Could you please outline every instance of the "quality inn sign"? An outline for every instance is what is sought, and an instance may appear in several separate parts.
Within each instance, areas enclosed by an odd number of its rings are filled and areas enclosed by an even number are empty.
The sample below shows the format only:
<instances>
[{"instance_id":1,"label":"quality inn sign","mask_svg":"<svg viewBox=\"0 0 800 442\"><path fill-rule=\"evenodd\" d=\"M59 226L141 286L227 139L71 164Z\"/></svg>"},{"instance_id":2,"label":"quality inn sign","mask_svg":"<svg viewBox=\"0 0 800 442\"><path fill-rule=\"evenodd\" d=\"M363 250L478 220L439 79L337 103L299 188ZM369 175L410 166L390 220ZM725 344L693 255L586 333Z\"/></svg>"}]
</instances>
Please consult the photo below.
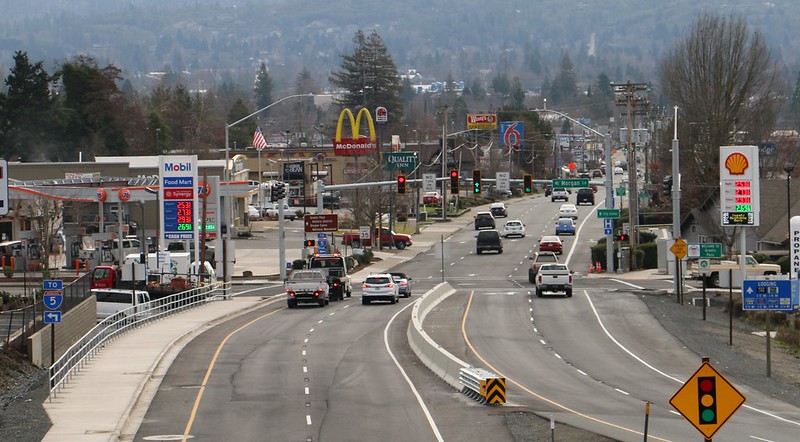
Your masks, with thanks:
<instances>
[{"instance_id":1,"label":"quality inn sign","mask_svg":"<svg viewBox=\"0 0 800 442\"><path fill-rule=\"evenodd\" d=\"M413 170L417 167L417 152L393 152L391 153L383 153L384 170L389 171L396 171L409 172Z\"/></svg>"}]
</instances>

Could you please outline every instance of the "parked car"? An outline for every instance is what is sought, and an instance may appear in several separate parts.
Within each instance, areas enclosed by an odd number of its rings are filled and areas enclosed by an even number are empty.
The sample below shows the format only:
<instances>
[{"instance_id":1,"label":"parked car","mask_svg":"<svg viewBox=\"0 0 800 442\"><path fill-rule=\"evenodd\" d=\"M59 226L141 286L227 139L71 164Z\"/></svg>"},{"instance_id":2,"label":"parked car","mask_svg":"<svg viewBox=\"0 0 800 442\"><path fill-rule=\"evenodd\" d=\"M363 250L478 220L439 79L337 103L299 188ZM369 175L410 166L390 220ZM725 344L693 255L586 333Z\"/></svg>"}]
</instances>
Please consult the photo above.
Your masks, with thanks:
<instances>
[{"instance_id":1,"label":"parked car","mask_svg":"<svg viewBox=\"0 0 800 442\"><path fill-rule=\"evenodd\" d=\"M508 211L504 203L493 203L490 207L490 211L495 218L502 217L508 217Z\"/></svg>"},{"instance_id":2,"label":"parked car","mask_svg":"<svg viewBox=\"0 0 800 442\"><path fill-rule=\"evenodd\" d=\"M476 236L477 240L476 243L476 254L481 254L485 251L495 251L501 255L503 251L502 240L498 231L496 230L481 230Z\"/></svg>"},{"instance_id":3,"label":"parked car","mask_svg":"<svg viewBox=\"0 0 800 442\"><path fill-rule=\"evenodd\" d=\"M571 218L559 218L556 224L555 231L556 235L576 235L576 228L574 220Z\"/></svg>"},{"instance_id":4,"label":"parked car","mask_svg":"<svg viewBox=\"0 0 800 442\"><path fill-rule=\"evenodd\" d=\"M474 226L476 230L487 227L491 229L496 229L495 219L491 212L478 212L474 218Z\"/></svg>"},{"instance_id":5,"label":"parked car","mask_svg":"<svg viewBox=\"0 0 800 442\"><path fill-rule=\"evenodd\" d=\"M576 196L576 205L579 205L583 203L588 203L591 205L595 205L595 200L594 195L595 191L591 188L582 188L578 190Z\"/></svg>"},{"instance_id":6,"label":"parked car","mask_svg":"<svg viewBox=\"0 0 800 442\"><path fill-rule=\"evenodd\" d=\"M369 304L373 301L388 301L393 304L397 303L399 299L399 286L394 280L391 274L387 273L382 273L378 274L372 274L367 277L362 284L362 304L365 305Z\"/></svg>"},{"instance_id":7,"label":"parked car","mask_svg":"<svg viewBox=\"0 0 800 442\"><path fill-rule=\"evenodd\" d=\"M259 209L252 205L248 205L248 218L251 220L260 220L262 217L261 213L260 213Z\"/></svg>"},{"instance_id":8,"label":"parked car","mask_svg":"<svg viewBox=\"0 0 800 442\"><path fill-rule=\"evenodd\" d=\"M561 240L558 236L543 236L539 242L539 252L549 251L558 254L563 254L563 244Z\"/></svg>"},{"instance_id":9,"label":"parked car","mask_svg":"<svg viewBox=\"0 0 800 442\"><path fill-rule=\"evenodd\" d=\"M283 215L284 219L286 219L294 221L298 216L298 210L290 206L284 202L283 207L284 214ZM277 219L279 214L279 208L278 203L274 203L266 209L266 216L273 219Z\"/></svg>"},{"instance_id":10,"label":"parked car","mask_svg":"<svg viewBox=\"0 0 800 442\"><path fill-rule=\"evenodd\" d=\"M559 218L565 218L578 219L578 212L576 206L573 204L562 204L559 210Z\"/></svg>"},{"instance_id":11,"label":"parked car","mask_svg":"<svg viewBox=\"0 0 800 442\"><path fill-rule=\"evenodd\" d=\"M551 200L551 202L554 202L558 200L567 201L568 201L569 197L569 193L566 189L562 188L554 188L550 196Z\"/></svg>"},{"instance_id":12,"label":"parked car","mask_svg":"<svg viewBox=\"0 0 800 442\"><path fill-rule=\"evenodd\" d=\"M624 171L622 167L617 166L617 167L614 168L614 175L620 175L624 174Z\"/></svg>"},{"instance_id":13,"label":"parked car","mask_svg":"<svg viewBox=\"0 0 800 442\"><path fill-rule=\"evenodd\" d=\"M519 236L523 238L526 236L525 224L518 220L509 220L505 223L502 236L505 238L512 236Z\"/></svg>"},{"instance_id":14,"label":"parked car","mask_svg":"<svg viewBox=\"0 0 800 442\"><path fill-rule=\"evenodd\" d=\"M440 194L437 192L427 192L423 194L422 200L423 204L439 204L442 202L442 198Z\"/></svg>"},{"instance_id":15,"label":"parked car","mask_svg":"<svg viewBox=\"0 0 800 442\"><path fill-rule=\"evenodd\" d=\"M402 272L390 272L390 273L399 286L399 294L403 297L407 298L411 296L412 290L412 278L406 274Z\"/></svg>"}]
</instances>

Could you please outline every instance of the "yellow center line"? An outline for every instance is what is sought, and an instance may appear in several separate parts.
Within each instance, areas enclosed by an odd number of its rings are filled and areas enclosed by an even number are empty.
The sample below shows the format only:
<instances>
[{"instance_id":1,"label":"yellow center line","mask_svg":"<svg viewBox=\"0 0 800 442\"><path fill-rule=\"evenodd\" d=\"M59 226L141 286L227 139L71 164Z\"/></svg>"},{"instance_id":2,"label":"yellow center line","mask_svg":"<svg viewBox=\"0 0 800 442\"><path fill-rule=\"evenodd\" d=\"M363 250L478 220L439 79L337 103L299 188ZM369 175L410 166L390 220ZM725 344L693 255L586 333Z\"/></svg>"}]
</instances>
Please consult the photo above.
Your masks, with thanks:
<instances>
[{"instance_id":1,"label":"yellow center line","mask_svg":"<svg viewBox=\"0 0 800 442\"><path fill-rule=\"evenodd\" d=\"M188 421L181 441L186 442L188 438L207 384L216 362L221 351L224 346L231 337L254 323L285 309L287 308L284 307L258 317L229 333L219 344L210 362L200 388L198 392Z\"/></svg>"},{"instance_id":2,"label":"yellow center line","mask_svg":"<svg viewBox=\"0 0 800 442\"><path fill-rule=\"evenodd\" d=\"M580 412L545 397L531 390L514 380L509 378L492 365L480 355L471 343L466 332L466 322L470 309L474 295L474 289L470 293L467 305L462 319L461 328L462 335L465 342L474 355L487 367L500 376L506 379L506 382L514 385L531 395L560 409L603 425L607 425L614 428L643 436L644 434L638 431L609 422ZM647 437L660 441L669 442L669 439L664 439L650 435Z\"/></svg>"}]
</instances>

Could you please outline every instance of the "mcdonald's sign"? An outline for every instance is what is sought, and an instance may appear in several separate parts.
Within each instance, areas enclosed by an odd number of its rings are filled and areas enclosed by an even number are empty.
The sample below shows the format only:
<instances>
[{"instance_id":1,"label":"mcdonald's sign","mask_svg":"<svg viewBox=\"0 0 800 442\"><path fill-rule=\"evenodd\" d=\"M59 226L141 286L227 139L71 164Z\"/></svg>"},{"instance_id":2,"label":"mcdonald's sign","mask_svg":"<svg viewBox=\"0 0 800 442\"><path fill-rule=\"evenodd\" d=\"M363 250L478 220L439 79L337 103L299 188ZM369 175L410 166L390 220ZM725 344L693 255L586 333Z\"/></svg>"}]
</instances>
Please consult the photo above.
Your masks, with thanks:
<instances>
[{"instance_id":1,"label":"mcdonald's sign","mask_svg":"<svg viewBox=\"0 0 800 442\"><path fill-rule=\"evenodd\" d=\"M365 108L361 108L355 117L349 109L345 108L341 112L338 119L335 136L333 142L334 150L334 154L338 156L358 156L378 153L377 139L373 122L370 112ZM342 138L342 127L346 116L351 126L352 134L350 138ZM359 132L362 117L364 117L368 123L369 137L361 136Z\"/></svg>"}]
</instances>

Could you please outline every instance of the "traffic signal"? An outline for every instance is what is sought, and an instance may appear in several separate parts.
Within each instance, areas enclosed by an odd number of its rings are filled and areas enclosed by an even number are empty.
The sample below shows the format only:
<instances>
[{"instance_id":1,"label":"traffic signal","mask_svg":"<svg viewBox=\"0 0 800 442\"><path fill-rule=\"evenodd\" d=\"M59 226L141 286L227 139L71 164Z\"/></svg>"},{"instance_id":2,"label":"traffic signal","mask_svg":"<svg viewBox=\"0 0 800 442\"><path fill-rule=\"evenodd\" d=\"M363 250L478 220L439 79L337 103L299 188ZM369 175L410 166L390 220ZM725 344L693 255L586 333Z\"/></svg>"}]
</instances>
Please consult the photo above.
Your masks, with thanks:
<instances>
[{"instance_id":1,"label":"traffic signal","mask_svg":"<svg viewBox=\"0 0 800 442\"><path fill-rule=\"evenodd\" d=\"M523 186L524 193L528 194L532 193L532 176L530 175L524 175L523 179L524 183L524 188Z\"/></svg>"},{"instance_id":2,"label":"traffic signal","mask_svg":"<svg viewBox=\"0 0 800 442\"><path fill-rule=\"evenodd\" d=\"M405 194L406 192L406 177L403 175L398 175L397 178L397 190L398 194Z\"/></svg>"},{"instance_id":3,"label":"traffic signal","mask_svg":"<svg viewBox=\"0 0 800 442\"><path fill-rule=\"evenodd\" d=\"M622 241L628 241L629 237L628 234L622 233L621 233L617 235L617 240Z\"/></svg>"},{"instance_id":4,"label":"traffic signal","mask_svg":"<svg viewBox=\"0 0 800 442\"><path fill-rule=\"evenodd\" d=\"M455 195L459 193L459 171L457 170L451 170L450 173L450 182L451 194Z\"/></svg>"},{"instance_id":5,"label":"traffic signal","mask_svg":"<svg viewBox=\"0 0 800 442\"><path fill-rule=\"evenodd\" d=\"M314 247L315 243L315 240L311 239L309 239L304 241L304 246L307 247Z\"/></svg>"},{"instance_id":6,"label":"traffic signal","mask_svg":"<svg viewBox=\"0 0 800 442\"><path fill-rule=\"evenodd\" d=\"M480 194L481 192L481 171L478 169L474 169L473 172L473 193L476 194Z\"/></svg>"},{"instance_id":7,"label":"traffic signal","mask_svg":"<svg viewBox=\"0 0 800 442\"><path fill-rule=\"evenodd\" d=\"M285 182L278 182L273 185L270 198L272 202L277 202L285 198L286 194Z\"/></svg>"},{"instance_id":8,"label":"traffic signal","mask_svg":"<svg viewBox=\"0 0 800 442\"><path fill-rule=\"evenodd\" d=\"M716 395L715 376L709 376L705 377L697 377L698 391L698 410L699 414L698 419L699 424L704 425L712 425L717 424L717 409L716 404L717 400Z\"/></svg>"}]
</instances>

